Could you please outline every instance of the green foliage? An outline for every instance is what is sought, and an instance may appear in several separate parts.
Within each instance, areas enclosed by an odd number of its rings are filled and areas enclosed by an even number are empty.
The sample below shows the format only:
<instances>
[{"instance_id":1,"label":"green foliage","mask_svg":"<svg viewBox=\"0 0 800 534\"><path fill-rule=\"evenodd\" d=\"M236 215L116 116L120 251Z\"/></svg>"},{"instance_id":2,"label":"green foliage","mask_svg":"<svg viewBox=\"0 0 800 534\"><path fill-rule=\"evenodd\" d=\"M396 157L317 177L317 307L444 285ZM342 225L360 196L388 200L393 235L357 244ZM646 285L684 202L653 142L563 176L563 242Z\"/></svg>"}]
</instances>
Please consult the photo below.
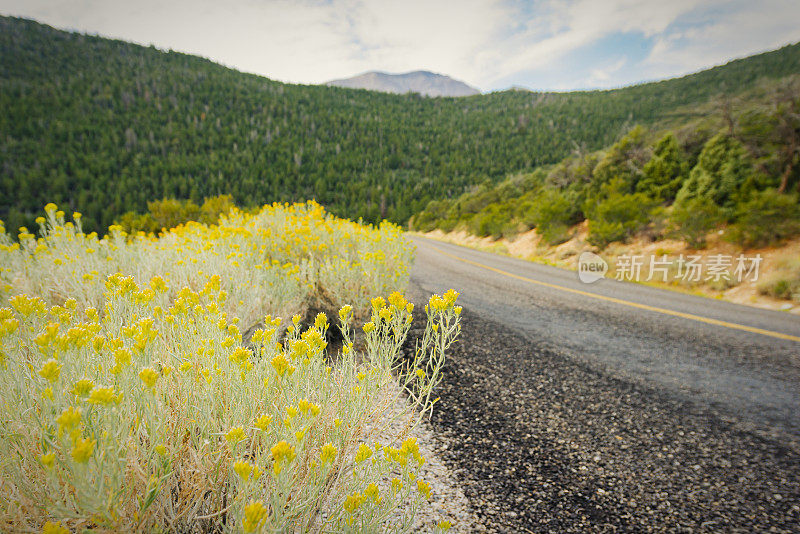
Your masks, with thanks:
<instances>
[{"instance_id":1,"label":"green foliage","mask_svg":"<svg viewBox=\"0 0 800 534\"><path fill-rule=\"evenodd\" d=\"M782 194L773 189L754 193L750 199L737 207L736 222L731 228L727 237L732 241L745 247L759 247L777 244L800 233L800 206L797 195Z\"/></svg>"},{"instance_id":2,"label":"green foliage","mask_svg":"<svg viewBox=\"0 0 800 534\"><path fill-rule=\"evenodd\" d=\"M650 213L656 207L656 202L642 193L626 193L629 184L623 178L617 178L602 186L600 194L587 201L584 210L589 220L589 233L588 240L591 244L602 248L615 241L625 241L637 232L645 228L650 220Z\"/></svg>"},{"instance_id":3,"label":"green foliage","mask_svg":"<svg viewBox=\"0 0 800 534\"><path fill-rule=\"evenodd\" d=\"M677 193L686 177L686 170L677 139L671 131L658 141L655 145L651 159L644 166L642 179L637 183L636 190L656 199L669 202L673 201Z\"/></svg>"},{"instance_id":4,"label":"green foliage","mask_svg":"<svg viewBox=\"0 0 800 534\"><path fill-rule=\"evenodd\" d=\"M637 185L643 174L643 168L650 158L650 152L645 139L645 130L640 126L636 126L609 149L593 171L593 188L596 190L614 180L620 180L616 187L622 187L626 193L635 191Z\"/></svg>"},{"instance_id":5,"label":"green foliage","mask_svg":"<svg viewBox=\"0 0 800 534\"><path fill-rule=\"evenodd\" d=\"M738 120L737 135L748 148L756 166L763 171L767 178L766 186L778 188L779 192L800 191L800 80L791 80L778 86L771 105L748 110Z\"/></svg>"},{"instance_id":6,"label":"green foliage","mask_svg":"<svg viewBox=\"0 0 800 534\"><path fill-rule=\"evenodd\" d=\"M569 239L568 227L579 219L579 212L576 205L571 201L566 194L558 190L545 187L538 193L530 204L524 219L529 226L535 227L545 242L552 245L560 243Z\"/></svg>"},{"instance_id":7,"label":"green foliage","mask_svg":"<svg viewBox=\"0 0 800 534\"><path fill-rule=\"evenodd\" d=\"M708 197L699 197L674 205L670 218L673 228L673 236L685 240L692 248L704 248L706 244L706 235L722 221L721 209Z\"/></svg>"},{"instance_id":8,"label":"green foliage","mask_svg":"<svg viewBox=\"0 0 800 534\"><path fill-rule=\"evenodd\" d=\"M409 228L413 230L424 232L428 232L437 228L444 229L444 220L447 218L450 207L449 203L445 201L431 201L426 208L426 209L415 215L409 221ZM445 231L449 231L453 229L454 224L450 224Z\"/></svg>"},{"instance_id":9,"label":"green foliage","mask_svg":"<svg viewBox=\"0 0 800 534\"><path fill-rule=\"evenodd\" d=\"M473 234L483 237L492 237L496 239L505 236L510 236L516 232L516 226L511 222L510 209L509 205L493 203L489 205L473 216L469 223L469 228Z\"/></svg>"},{"instance_id":10,"label":"green foliage","mask_svg":"<svg viewBox=\"0 0 800 534\"><path fill-rule=\"evenodd\" d=\"M130 211L122 215L119 220L115 221L115 224L121 227L128 235L134 235L140 232L144 232L146 234L157 232L161 228L150 213L140 214Z\"/></svg>"},{"instance_id":11,"label":"green foliage","mask_svg":"<svg viewBox=\"0 0 800 534\"><path fill-rule=\"evenodd\" d=\"M97 37L59 31L31 21L0 17L0 214L10 228L31 225L40 205L53 201L69 210L81 209L86 230L101 230L127 211L143 213L153 198L184 198L199 204L202 198L227 193L241 206L315 198L337 214L374 222L384 217L402 223L435 199L455 198L486 180L493 185L511 174L558 163L579 147L586 153L610 145L629 124L656 125L679 116L688 120L701 114L693 108L721 94L734 94L762 79L778 79L798 72L800 46L791 46L686 77L616 90L563 93L502 92L465 98L428 98L329 87L289 85L231 70L201 58ZM569 171L576 184L592 174L591 168L577 164ZM448 225L469 220L469 212L457 210L447 217ZM483 199L474 214L501 198Z\"/></svg>"},{"instance_id":12,"label":"green foliage","mask_svg":"<svg viewBox=\"0 0 800 534\"><path fill-rule=\"evenodd\" d=\"M191 221L207 224L217 224L220 214L227 214L235 205L230 195L219 195L214 197L206 198L201 206L197 205L191 200L166 199L148 202L148 213L141 215L131 212L125 213L116 224L122 226L123 230L132 235L140 231L147 233L156 232L162 229L170 229Z\"/></svg>"},{"instance_id":13,"label":"green foliage","mask_svg":"<svg viewBox=\"0 0 800 534\"><path fill-rule=\"evenodd\" d=\"M754 171L751 160L742 144L737 140L725 134L718 134L707 142L701 153L697 164L692 170L688 179L677 194L676 203L681 204L693 199L704 198L721 207L729 217L733 214L736 205L746 194L753 185Z\"/></svg>"},{"instance_id":14,"label":"green foliage","mask_svg":"<svg viewBox=\"0 0 800 534\"><path fill-rule=\"evenodd\" d=\"M426 225L448 231L459 224L481 235L507 235L519 227L536 228L547 243L556 244L569 238L569 227L586 217L590 218L590 241L603 248L612 241L623 241L639 231L654 240L664 235L668 222L671 235L686 240L693 248L705 247L707 233L724 222L732 223L729 239L746 246L775 243L795 234L800 218L793 195L780 192L798 182L793 178L797 166L788 157L796 133L800 148L800 120L795 124L794 109L800 109L800 90L790 94L796 104L786 103L785 88L770 96L783 103L773 109L754 103L739 112L743 118L736 138L725 132L713 135L704 122L691 129L665 133L651 148L653 133L636 127L604 154L580 152L549 168L541 168L522 179L508 180L494 187L486 183L453 201L433 202L427 213ZM502 211L488 206L504 205ZM696 163L688 173L690 160ZM672 209L666 208L675 199Z\"/></svg>"},{"instance_id":15,"label":"green foliage","mask_svg":"<svg viewBox=\"0 0 800 534\"><path fill-rule=\"evenodd\" d=\"M773 272L764 278L758 285L758 289L760 293L783 299L791 299L800 302L800 258L795 257L793 258L786 258L778 262Z\"/></svg>"}]
</instances>

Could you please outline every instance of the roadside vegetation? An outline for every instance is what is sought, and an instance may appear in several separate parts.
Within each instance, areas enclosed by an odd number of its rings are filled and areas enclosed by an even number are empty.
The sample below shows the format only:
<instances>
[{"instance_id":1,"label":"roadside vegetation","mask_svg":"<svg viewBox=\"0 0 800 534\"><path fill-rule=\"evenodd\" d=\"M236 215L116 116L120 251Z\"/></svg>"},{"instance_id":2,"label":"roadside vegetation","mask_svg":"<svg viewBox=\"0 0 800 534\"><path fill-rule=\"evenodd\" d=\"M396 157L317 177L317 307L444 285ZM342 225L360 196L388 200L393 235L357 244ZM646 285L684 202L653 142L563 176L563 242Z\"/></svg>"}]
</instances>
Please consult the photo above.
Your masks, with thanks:
<instances>
[{"instance_id":1,"label":"roadside vegetation","mask_svg":"<svg viewBox=\"0 0 800 534\"><path fill-rule=\"evenodd\" d=\"M745 249L778 245L800 234L800 80L790 77L778 85L743 100L722 99L706 118L689 122L677 128L662 131L636 126L607 149L595 152L579 150L556 165L542 167L530 173L513 176L496 185L487 182L451 200L433 201L410 221L410 228L424 232L439 229L447 232L457 229L482 237L512 237L535 228L546 244L553 246L570 239L578 223L588 222L588 242L600 250L615 242L624 243L639 235L654 241L668 238L685 240L692 248L702 249L711 231L721 231L727 241Z\"/></svg>"},{"instance_id":2,"label":"roadside vegetation","mask_svg":"<svg viewBox=\"0 0 800 534\"><path fill-rule=\"evenodd\" d=\"M398 291L406 284L412 251L400 228L388 223L373 228L334 218L313 202L267 206L248 214L233 208L212 224L191 222L154 234L129 235L116 225L103 237L82 231L81 214L74 212L70 220L51 203L37 220L39 237L25 229L12 239L0 225L0 386L7 400L0 404L0 485L3 489L0 531L229 531L410 531L416 507L432 490L416 473L425 460L408 432L432 409L446 351L460 331L456 292L433 296L425 307L427 326L411 359L396 358L411 324L413 306ZM402 428L386 438L386 428Z\"/></svg>"}]
</instances>

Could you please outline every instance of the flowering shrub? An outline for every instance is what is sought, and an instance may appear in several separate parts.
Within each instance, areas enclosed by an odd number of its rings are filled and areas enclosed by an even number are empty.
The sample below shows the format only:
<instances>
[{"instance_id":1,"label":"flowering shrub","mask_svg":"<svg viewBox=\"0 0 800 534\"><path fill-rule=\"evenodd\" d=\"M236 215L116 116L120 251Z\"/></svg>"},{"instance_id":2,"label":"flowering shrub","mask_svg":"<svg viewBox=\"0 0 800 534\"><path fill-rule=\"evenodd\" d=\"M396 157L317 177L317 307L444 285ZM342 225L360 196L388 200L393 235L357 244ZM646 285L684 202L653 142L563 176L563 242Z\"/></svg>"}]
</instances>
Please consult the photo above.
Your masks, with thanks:
<instances>
[{"instance_id":1,"label":"flowering shrub","mask_svg":"<svg viewBox=\"0 0 800 534\"><path fill-rule=\"evenodd\" d=\"M214 226L189 223L158 236L129 236L113 226L105 238L81 233L79 213L68 224L53 204L46 207L38 239L23 228L16 243L0 231L0 384L6 400L1 404L0 477L5 503L0 510L0 530L68 530L343 531L410 530L416 506L430 495L430 487L416 472L425 461L409 431L433 408L432 390L440 380L444 353L460 331L456 292L434 295L426 306L428 326L413 359L401 363L397 357L410 325L413 308L398 291L382 297L406 281L411 251L400 230L392 225L369 228L330 217L316 203L269 206L252 215L234 210ZM307 326L298 312L286 324L276 315L296 313L320 287L341 308L336 319L320 314ZM341 330L342 348L335 356L327 349L328 330L335 327ZM353 332L357 317L365 317L363 351ZM400 431L378 443L394 418L401 418ZM401 401L405 409L391 411Z\"/></svg>"}]
</instances>

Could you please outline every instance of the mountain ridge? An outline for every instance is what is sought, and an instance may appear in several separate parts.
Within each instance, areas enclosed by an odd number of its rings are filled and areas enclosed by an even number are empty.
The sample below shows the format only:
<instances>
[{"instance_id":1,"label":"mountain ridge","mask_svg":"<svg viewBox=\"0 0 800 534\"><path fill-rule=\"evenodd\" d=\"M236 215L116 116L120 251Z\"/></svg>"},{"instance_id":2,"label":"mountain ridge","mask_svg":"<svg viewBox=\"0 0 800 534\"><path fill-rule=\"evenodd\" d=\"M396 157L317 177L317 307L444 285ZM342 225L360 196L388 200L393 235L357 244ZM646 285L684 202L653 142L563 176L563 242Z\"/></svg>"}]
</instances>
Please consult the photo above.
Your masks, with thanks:
<instances>
[{"instance_id":1,"label":"mountain ridge","mask_svg":"<svg viewBox=\"0 0 800 534\"><path fill-rule=\"evenodd\" d=\"M425 70L418 70L401 73L390 73L382 71L372 70L351 77L328 81L324 85L356 89L363 89L397 94L416 93L432 97L453 97L472 96L482 93L478 89L449 76Z\"/></svg>"},{"instance_id":2,"label":"mountain ridge","mask_svg":"<svg viewBox=\"0 0 800 534\"><path fill-rule=\"evenodd\" d=\"M703 117L725 100L742 96L758 87L773 88L788 76L800 77L800 43L683 77L614 90L559 93L501 91L464 98L424 98L417 95L359 91L321 85L286 84L255 74L236 71L202 57L85 34L63 31L31 20L0 16L0 129L0 216L8 229L33 228L41 207L50 201L83 213L83 228L102 231L126 211L146 212L148 201L164 198L191 199L202 204L203 198L229 192L240 206L314 198L336 215L375 223L385 219L403 224L434 200L453 198L483 183L497 183L510 175L557 163L576 150L595 151L611 145L635 124L657 129Z\"/></svg>"}]
</instances>

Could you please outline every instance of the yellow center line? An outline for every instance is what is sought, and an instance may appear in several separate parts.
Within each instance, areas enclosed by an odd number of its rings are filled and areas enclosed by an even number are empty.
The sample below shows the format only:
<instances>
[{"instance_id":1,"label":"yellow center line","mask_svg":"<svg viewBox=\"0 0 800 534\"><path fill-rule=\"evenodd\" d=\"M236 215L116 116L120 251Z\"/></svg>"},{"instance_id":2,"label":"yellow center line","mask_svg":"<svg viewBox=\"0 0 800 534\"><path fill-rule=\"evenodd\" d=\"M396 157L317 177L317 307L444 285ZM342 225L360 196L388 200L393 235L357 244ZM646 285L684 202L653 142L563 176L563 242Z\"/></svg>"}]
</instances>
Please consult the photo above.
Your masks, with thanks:
<instances>
[{"instance_id":1,"label":"yellow center line","mask_svg":"<svg viewBox=\"0 0 800 534\"><path fill-rule=\"evenodd\" d=\"M605 301L640 309L687 319L723 327L740 330L786 340L800 342L800 336L796 336L768 330L724 321L668 309L642 304L621 299L541 281L518 275L477 262L465 259L445 251L433 245L428 245L433 249L442 254L458 261L482 268L505 276L542 286Z\"/></svg>"}]
</instances>

